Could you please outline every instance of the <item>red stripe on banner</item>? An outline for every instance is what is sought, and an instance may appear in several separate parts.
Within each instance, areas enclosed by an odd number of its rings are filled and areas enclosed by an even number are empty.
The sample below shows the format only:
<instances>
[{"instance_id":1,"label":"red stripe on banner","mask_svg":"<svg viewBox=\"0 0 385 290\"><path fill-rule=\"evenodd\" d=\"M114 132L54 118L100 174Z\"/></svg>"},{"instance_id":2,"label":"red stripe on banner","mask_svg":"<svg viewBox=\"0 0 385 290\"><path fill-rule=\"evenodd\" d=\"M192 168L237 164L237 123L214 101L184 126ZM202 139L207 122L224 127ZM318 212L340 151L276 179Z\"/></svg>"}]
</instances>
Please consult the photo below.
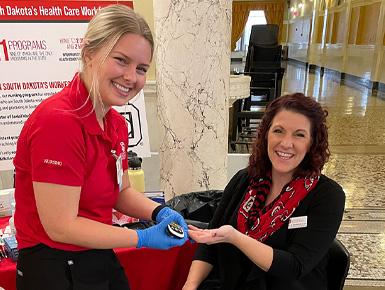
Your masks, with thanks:
<instances>
[{"instance_id":1,"label":"red stripe on banner","mask_svg":"<svg viewBox=\"0 0 385 290\"><path fill-rule=\"evenodd\" d=\"M18 1L0 0L0 20L53 20L76 21L89 20L94 16L97 11L106 6L117 3L131 7L133 10L133 1L44 1L40 0Z\"/></svg>"}]
</instances>

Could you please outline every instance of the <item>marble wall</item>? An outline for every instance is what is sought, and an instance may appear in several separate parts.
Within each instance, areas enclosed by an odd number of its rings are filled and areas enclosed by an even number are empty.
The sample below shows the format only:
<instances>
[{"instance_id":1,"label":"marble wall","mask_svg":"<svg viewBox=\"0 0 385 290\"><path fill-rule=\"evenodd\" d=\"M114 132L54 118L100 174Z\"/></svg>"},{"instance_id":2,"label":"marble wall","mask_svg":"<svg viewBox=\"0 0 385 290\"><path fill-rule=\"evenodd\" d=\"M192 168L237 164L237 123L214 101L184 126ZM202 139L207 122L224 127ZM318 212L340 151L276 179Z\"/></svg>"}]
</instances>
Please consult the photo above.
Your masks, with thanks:
<instances>
[{"instance_id":1,"label":"marble wall","mask_svg":"<svg viewBox=\"0 0 385 290\"><path fill-rule=\"evenodd\" d=\"M163 1L154 1L154 30L157 56L156 63L156 75L159 125L160 188L165 191L166 199L186 192L219 188L223 188L227 182L228 122L228 107L230 72L230 50L232 0L175 1L165 0Z\"/></svg>"},{"instance_id":2,"label":"marble wall","mask_svg":"<svg viewBox=\"0 0 385 290\"><path fill-rule=\"evenodd\" d=\"M146 191L159 191L160 187L160 174L159 156L158 152L152 152L150 158L143 158L142 168L144 172L145 180L145 185ZM230 181L230 180L238 171L247 167L249 159L249 154L242 154L232 153L227 155L228 161L228 166L226 178L226 182ZM215 188L210 189L217 190L223 190L225 187L219 187ZM181 192L181 194L192 192L186 188L186 192ZM166 201L170 199L167 197Z\"/></svg>"}]
</instances>

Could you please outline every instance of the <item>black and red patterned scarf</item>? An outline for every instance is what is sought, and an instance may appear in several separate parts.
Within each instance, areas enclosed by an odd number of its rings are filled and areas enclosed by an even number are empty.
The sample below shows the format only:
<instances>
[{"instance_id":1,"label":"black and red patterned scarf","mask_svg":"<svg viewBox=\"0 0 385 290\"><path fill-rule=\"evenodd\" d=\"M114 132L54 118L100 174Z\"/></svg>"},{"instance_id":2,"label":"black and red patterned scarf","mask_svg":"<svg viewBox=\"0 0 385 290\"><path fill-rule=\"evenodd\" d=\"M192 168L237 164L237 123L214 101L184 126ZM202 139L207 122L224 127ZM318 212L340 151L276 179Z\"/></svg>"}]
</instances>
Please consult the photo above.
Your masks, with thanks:
<instances>
[{"instance_id":1,"label":"black and red patterned scarf","mask_svg":"<svg viewBox=\"0 0 385 290\"><path fill-rule=\"evenodd\" d=\"M280 194L275 200L265 207L265 202L270 191L272 181L270 172L265 178L255 178L251 180L247 193L238 213L237 224L239 231L262 242L263 242L283 225L287 219L291 216L302 199L306 196L308 192L314 188L318 181L320 176L313 178L298 178L294 179L283 188Z\"/></svg>"}]
</instances>

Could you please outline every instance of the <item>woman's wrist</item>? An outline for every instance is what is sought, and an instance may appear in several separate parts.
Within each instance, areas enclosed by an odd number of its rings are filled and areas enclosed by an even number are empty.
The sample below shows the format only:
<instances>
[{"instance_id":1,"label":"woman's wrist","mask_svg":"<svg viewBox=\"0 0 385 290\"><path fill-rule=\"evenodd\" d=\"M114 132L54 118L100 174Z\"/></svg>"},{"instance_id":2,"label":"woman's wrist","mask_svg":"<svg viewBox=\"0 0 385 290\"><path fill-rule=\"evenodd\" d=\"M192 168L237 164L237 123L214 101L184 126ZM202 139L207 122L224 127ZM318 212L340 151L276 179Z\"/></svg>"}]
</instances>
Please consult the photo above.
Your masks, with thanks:
<instances>
[{"instance_id":1,"label":"woman's wrist","mask_svg":"<svg viewBox=\"0 0 385 290\"><path fill-rule=\"evenodd\" d=\"M158 206L154 209L152 213L151 218L154 221L156 221L156 218L158 214L162 209L166 207L165 205L160 205Z\"/></svg>"},{"instance_id":2,"label":"woman's wrist","mask_svg":"<svg viewBox=\"0 0 385 290\"><path fill-rule=\"evenodd\" d=\"M241 239L243 238L244 234L243 234L237 230L238 229L233 228L233 232L230 237L229 242L230 243L234 245L235 246L240 243Z\"/></svg>"},{"instance_id":3,"label":"woman's wrist","mask_svg":"<svg viewBox=\"0 0 385 290\"><path fill-rule=\"evenodd\" d=\"M185 281L187 282L185 283L183 288L181 289L184 290L195 290L197 289L199 285L196 284L198 283L193 283L189 281Z\"/></svg>"}]
</instances>

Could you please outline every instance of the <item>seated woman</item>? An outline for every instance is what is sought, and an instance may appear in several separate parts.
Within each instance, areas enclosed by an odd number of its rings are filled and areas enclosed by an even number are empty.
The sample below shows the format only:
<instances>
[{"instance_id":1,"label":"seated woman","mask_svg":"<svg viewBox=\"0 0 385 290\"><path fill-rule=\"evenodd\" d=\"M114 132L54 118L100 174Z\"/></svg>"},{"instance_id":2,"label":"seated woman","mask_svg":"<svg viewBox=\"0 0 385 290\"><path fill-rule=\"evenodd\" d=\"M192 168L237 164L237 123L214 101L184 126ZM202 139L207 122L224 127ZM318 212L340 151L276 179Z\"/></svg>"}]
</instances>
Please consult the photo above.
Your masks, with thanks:
<instances>
[{"instance_id":1,"label":"seated woman","mask_svg":"<svg viewBox=\"0 0 385 290\"><path fill-rule=\"evenodd\" d=\"M328 133L326 123L327 112L313 98L297 93L279 97L268 106L259 126L257 139L254 143L247 168L238 172L227 185L222 198L207 231L190 226L189 236L200 244L198 248L183 290L200 289L265 289L269 290L310 289L328 290L326 268L328 257L327 252L337 234L343 215L345 196L343 190L336 182L320 173L330 154L328 147ZM218 281L215 287L211 281Z\"/></svg>"}]
</instances>

